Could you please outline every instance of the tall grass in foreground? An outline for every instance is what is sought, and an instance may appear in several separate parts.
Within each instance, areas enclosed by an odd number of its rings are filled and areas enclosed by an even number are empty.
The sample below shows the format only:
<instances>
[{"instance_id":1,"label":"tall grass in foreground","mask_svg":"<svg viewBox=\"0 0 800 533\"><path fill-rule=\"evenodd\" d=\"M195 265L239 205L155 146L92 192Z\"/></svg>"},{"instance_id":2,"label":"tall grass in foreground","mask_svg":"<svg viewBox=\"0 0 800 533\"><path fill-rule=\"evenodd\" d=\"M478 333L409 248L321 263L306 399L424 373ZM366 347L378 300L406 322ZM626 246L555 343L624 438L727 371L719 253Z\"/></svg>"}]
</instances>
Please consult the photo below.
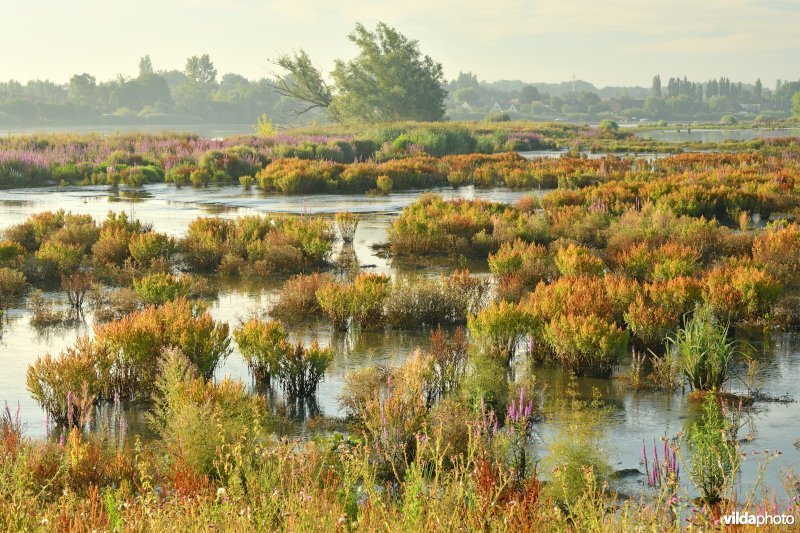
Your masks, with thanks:
<instances>
[{"instance_id":1,"label":"tall grass in foreground","mask_svg":"<svg viewBox=\"0 0 800 533\"><path fill-rule=\"evenodd\" d=\"M708 307L698 307L684 327L678 330L674 338L670 339L671 344L677 352L682 370L692 390L702 391L719 390L727 379L730 364L736 350L735 342L728 340L728 326L721 325Z\"/></svg>"}]
</instances>

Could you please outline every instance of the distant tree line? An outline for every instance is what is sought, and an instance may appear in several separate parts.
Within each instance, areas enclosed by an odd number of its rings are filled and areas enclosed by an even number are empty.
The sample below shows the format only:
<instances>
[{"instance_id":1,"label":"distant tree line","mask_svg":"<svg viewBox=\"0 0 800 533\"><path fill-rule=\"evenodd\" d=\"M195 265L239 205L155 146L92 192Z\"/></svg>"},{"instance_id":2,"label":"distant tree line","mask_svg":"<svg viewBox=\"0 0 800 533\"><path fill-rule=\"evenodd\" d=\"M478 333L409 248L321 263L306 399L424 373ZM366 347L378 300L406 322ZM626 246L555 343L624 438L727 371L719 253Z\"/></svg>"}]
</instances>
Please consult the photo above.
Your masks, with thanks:
<instances>
[{"instance_id":1,"label":"distant tree line","mask_svg":"<svg viewBox=\"0 0 800 533\"><path fill-rule=\"evenodd\" d=\"M277 58L273 63L276 73L254 81L233 72L220 76L209 54L188 57L183 70L155 70L149 55L140 58L137 75L99 82L89 73L74 74L66 85L43 80L0 82L0 124L92 124L98 121L171 123L192 122L249 123L265 115L283 124L316 120L373 123L404 120L435 121L447 118L466 119L494 116L504 120L514 118L548 118L578 120L629 119L673 120L730 118L737 114L775 119L800 110L800 81L788 82L778 80L773 91L763 86L760 79L749 85L723 77L699 83L673 76L663 86L660 75L654 76L651 87L607 87L599 89L581 79L554 84L530 84L518 80L480 81L473 72L461 72L449 82L444 78L442 65L420 51L419 43L384 23L378 23L372 32L359 23L347 38L358 48L358 55L350 60L336 60L333 70L326 76L303 50Z\"/></svg>"},{"instance_id":2,"label":"distant tree line","mask_svg":"<svg viewBox=\"0 0 800 533\"><path fill-rule=\"evenodd\" d=\"M800 82L777 82L774 92L765 87L759 78L752 84L734 82L725 77L704 82L693 82L686 78L672 77L663 86L659 74L654 77L651 87L608 87L599 89L584 81L577 80L554 84L529 84L518 80L495 82L480 81L472 72L460 72L458 76L447 84L448 93L447 108L451 117L466 118L499 111L511 118L524 117L542 118L549 117L561 117L576 120L601 120L605 118L638 118L656 120L684 120L688 119L717 120L723 117L741 114L752 117L775 118L786 116L792 108L792 98L800 89Z\"/></svg>"},{"instance_id":3,"label":"distant tree line","mask_svg":"<svg viewBox=\"0 0 800 533\"><path fill-rule=\"evenodd\" d=\"M253 123L256 117L264 113L274 116L287 115L291 102L276 91L269 79L250 80L238 74L228 73L220 77L208 54L188 58L184 70L155 70L149 56L141 57L136 77L119 76L115 79L101 82L88 73L74 74L65 85L46 80L31 80L24 84L15 80L0 83L0 124L71 123L91 123L98 120L170 122L183 121L208 121Z\"/></svg>"}]
</instances>

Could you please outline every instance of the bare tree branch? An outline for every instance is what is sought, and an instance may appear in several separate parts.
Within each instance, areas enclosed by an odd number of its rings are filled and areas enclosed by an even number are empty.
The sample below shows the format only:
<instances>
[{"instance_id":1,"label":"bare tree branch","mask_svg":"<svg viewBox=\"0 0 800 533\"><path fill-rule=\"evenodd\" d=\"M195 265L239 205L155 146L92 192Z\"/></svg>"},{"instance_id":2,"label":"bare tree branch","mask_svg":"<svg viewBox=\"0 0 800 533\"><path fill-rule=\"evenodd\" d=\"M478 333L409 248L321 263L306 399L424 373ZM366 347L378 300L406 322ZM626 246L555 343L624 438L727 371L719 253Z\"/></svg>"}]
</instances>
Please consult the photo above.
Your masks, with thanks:
<instances>
[{"instance_id":1,"label":"bare tree branch","mask_svg":"<svg viewBox=\"0 0 800 533\"><path fill-rule=\"evenodd\" d=\"M283 75L270 71L275 81L269 84L273 89L283 96L293 98L305 104L303 110L294 114L300 115L317 108L327 108L332 100L332 89L325 81L320 70L313 65L310 58L305 51L301 50L291 55L285 55L280 57L272 63L284 71Z\"/></svg>"}]
</instances>

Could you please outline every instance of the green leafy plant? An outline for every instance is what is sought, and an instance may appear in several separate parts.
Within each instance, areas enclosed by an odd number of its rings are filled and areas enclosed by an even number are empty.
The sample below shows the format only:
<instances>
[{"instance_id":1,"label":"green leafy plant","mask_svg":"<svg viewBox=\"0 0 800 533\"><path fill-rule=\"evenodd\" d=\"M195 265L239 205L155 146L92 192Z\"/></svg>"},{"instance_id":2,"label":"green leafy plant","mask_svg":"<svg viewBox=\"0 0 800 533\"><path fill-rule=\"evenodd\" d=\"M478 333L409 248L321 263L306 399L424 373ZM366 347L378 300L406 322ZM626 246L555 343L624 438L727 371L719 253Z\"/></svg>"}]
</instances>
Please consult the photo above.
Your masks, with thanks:
<instances>
[{"instance_id":1,"label":"green leafy plant","mask_svg":"<svg viewBox=\"0 0 800 533\"><path fill-rule=\"evenodd\" d=\"M692 389L700 391L720 390L727 378L732 359L736 352L736 342L728 340L728 326L720 324L709 307L704 306L696 308L692 316L669 342L677 352L682 371Z\"/></svg>"}]
</instances>

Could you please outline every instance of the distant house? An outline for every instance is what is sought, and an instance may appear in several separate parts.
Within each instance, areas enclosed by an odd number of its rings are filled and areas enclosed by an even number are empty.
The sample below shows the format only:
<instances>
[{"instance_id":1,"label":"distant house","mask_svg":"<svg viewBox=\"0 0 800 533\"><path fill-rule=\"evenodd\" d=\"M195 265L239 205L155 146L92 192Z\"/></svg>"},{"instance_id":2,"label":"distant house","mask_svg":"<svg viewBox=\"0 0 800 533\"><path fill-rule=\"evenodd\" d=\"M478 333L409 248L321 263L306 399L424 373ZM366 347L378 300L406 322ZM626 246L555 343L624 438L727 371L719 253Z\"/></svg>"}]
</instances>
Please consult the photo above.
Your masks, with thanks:
<instances>
[{"instance_id":1,"label":"distant house","mask_svg":"<svg viewBox=\"0 0 800 533\"><path fill-rule=\"evenodd\" d=\"M498 102L496 102L492 105L491 110L493 112L501 112L502 110L502 108Z\"/></svg>"},{"instance_id":2,"label":"distant house","mask_svg":"<svg viewBox=\"0 0 800 533\"><path fill-rule=\"evenodd\" d=\"M467 102L463 102L459 107L463 110L468 112L472 112L473 110L472 106Z\"/></svg>"},{"instance_id":3,"label":"distant house","mask_svg":"<svg viewBox=\"0 0 800 533\"><path fill-rule=\"evenodd\" d=\"M515 103L511 103L508 109L509 112L518 112L518 109Z\"/></svg>"}]
</instances>

